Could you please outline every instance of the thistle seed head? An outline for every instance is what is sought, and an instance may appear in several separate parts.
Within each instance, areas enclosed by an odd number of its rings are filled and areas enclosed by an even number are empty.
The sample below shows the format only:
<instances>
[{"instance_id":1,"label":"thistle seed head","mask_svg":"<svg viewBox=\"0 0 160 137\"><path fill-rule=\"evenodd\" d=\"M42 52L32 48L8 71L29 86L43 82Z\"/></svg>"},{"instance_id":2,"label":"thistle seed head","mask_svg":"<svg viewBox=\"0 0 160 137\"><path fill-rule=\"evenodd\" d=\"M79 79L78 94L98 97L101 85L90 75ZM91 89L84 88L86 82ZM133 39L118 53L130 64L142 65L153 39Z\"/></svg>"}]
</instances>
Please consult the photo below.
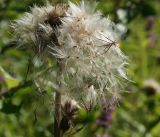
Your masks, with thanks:
<instances>
[{"instance_id":1,"label":"thistle seed head","mask_svg":"<svg viewBox=\"0 0 160 137\"><path fill-rule=\"evenodd\" d=\"M54 6L48 5L45 7L40 7L40 8L36 6L31 9L31 13L27 13L21 18L15 21L15 22L12 26L15 32L15 37L19 44L20 45L27 45L27 49L28 48L35 51L35 54L43 55L44 58L49 57L50 60L61 62L64 62L64 69L63 76L61 80L63 87L62 94L68 98L76 100L80 104L78 105L84 106L84 102L90 102L90 104L95 105L101 102L102 98L110 96L117 98L119 97L119 93L122 91L127 79L126 70L125 66L128 64L128 58L124 55L119 47L118 40L118 36L115 30L117 26L108 18L104 18L100 11L95 11L96 7L88 5L82 1L80 5L76 5L70 2L67 4L62 4ZM55 79L52 75L48 74L51 78L47 80L54 85L56 86ZM53 57L47 56L51 54Z\"/></svg>"}]
</instances>

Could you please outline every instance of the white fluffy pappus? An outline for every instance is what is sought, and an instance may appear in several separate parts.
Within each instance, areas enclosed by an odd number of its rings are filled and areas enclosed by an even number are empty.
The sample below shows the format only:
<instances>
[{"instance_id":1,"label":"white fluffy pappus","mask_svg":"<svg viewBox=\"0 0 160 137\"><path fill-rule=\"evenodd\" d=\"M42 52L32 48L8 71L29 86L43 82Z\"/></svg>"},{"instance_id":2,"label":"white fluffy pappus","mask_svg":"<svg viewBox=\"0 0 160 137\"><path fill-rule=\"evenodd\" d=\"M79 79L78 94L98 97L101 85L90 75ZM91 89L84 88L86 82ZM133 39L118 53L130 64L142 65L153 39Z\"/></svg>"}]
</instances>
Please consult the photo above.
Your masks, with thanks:
<instances>
[{"instance_id":1,"label":"white fluffy pappus","mask_svg":"<svg viewBox=\"0 0 160 137\"><path fill-rule=\"evenodd\" d=\"M49 15L50 12L53 11L56 13L58 9L55 9L57 8L53 6L48 3L47 2L47 6L45 6L39 7L35 5L35 6L31 8L31 13L26 12L23 16L13 22L11 25L14 31L14 41L15 39L19 47L25 45L26 48L32 51L37 55L44 56L46 57L45 54L49 55L48 54L48 45L49 45L55 41L55 40L51 38L54 37L56 29L52 28L52 26L48 23L47 23Z\"/></svg>"},{"instance_id":2,"label":"white fluffy pappus","mask_svg":"<svg viewBox=\"0 0 160 137\"><path fill-rule=\"evenodd\" d=\"M89 10L91 9L90 5L86 5L83 1L80 5L76 5L72 3L69 3L69 9L66 14L66 17L61 19L63 24L59 29L60 33L58 37L59 42L62 47L62 51L65 51L66 60L65 77L68 80L65 80L66 85L65 89L68 89L67 93L71 93L69 94L78 100L88 100L88 95L94 94L91 99L95 100L95 96L100 97L100 99L97 98L96 100L99 101L106 95L111 94L118 97L118 92L122 92L120 91L123 90L123 84L125 78L127 80L125 65L127 64L127 58L121 51L118 45L117 40L118 36L114 30L114 24L109 19L103 18L100 12L96 12L93 10ZM59 55L60 56L62 52L60 52ZM89 93L93 91L95 93Z\"/></svg>"},{"instance_id":3,"label":"white fluffy pappus","mask_svg":"<svg viewBox=\"0 0 160 137\"><path fill-rule=\"evenodd\" d=\"M39 8L36 6L32 8L31 13L26 13L25 16L18 20L13 25L13 29L15 30L15 34L18 38L19 45L31 44L38 48L40 51L41 47L47 47L45 51L43 50L41 51L46 53L50 53L54 56L53 60L57 60L65 63L63 75L63 87L62 94L76 101L80 104L82 104L85 102L89 102L94 105L95 105L99 102L104 98L111 95L115 98L118 98L120 92L123 90L124 82L127 78L125 65L127 64L128 59L122 52L119 47L118 42L118 36L115 30L116 25L109 19L102 17L101 11L96 11L96 6L94 7L81 1L81 4L77 5L69 2L68 6L65 10L65 15L57 17L60 21L60 25L53 26L54 24L47 23L48 16L51 11L57 8L50 5L43 7ZM54 41L56 36L56 42ZM56 79L53 76L52 79ZM56 18L53 16L54 20ZM54 37L50 37L54 35ZM50 82L54 82L54 80Z\"/></svg>"}]
</instances>

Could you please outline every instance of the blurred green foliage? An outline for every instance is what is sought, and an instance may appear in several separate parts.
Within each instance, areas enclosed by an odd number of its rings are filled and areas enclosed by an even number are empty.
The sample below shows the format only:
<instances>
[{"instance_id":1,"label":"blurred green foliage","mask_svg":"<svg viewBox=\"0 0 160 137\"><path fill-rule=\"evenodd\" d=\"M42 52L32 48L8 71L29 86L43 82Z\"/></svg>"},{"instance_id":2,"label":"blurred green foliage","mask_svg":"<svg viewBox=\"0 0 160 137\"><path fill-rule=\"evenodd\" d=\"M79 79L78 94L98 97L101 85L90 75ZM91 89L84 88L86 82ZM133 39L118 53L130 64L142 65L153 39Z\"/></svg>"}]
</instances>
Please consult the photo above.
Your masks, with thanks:
<instances>
[{"instance_id":1,"label":"blurred green foliage","mask_svg":"<svg viewBox=\"0 0 160 137\"><path fill-rule=\"evenodd\" d=\"M129 83L126 90L130 92L122 93L122 99L119 103L119 105L114 111L112 124L107 128L102 128L97 126L96 121L101 112L96 110L91 113L88 113L82 109L79 113L79 124L71 136L80 137L93 137L97 134L108 134L112 137L160 137L159 130L160 132L160 62L160 26L159 28L160 20L160 0L97 0L98 4L97 9L101 10L107 18L108 16L118 24L119 24L121 32L121 39L120 41L122 50L129 56L130 62L128 69L129 75L134 82ZM16 0L0 0L0 80L0 137L49 137L53 136L53 122L54 118L53 113L53 99L51 95L51 91L46 92L44 91L39 91L33 84L31 77L26 78L30 58L29 53L22 49L17 49L15 45L11 41L12 35L12 31L10 28L10 22L22 15L24 12L29 11L31 6L35 4L39 5L43 5L45 2L41 0L26 0L22 1ZM53 1L53 3L62 2L64 1ZM75 2L79 2L79 0L71 0ZM87 0L91 2L93 0ZM83 128L81 126L85 124Z\"/></svg>"}]
</instances>

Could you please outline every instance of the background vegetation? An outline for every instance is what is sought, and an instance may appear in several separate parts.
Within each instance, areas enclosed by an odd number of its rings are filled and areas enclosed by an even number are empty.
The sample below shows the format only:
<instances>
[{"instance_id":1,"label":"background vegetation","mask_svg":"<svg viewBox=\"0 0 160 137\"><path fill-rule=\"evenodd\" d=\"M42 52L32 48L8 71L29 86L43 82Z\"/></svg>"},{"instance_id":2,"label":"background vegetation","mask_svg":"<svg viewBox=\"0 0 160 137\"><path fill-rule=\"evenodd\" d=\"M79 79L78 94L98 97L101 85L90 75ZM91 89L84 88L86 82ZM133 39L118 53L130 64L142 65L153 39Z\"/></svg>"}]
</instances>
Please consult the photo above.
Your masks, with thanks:
<instances>
[{"instance_id":1,"label":"background vegetation","mask_svg":"<svg viewBox=\"0 0 160 137\"><path fill-rule=\"evenodd\" d=\"M111 113L103 114L104 113L96 110L89 114L85 110L80 111L79 116L81 120L76 130L82 129L74 135L73 131L69 136L82 137L108 137L106 136L115 137L160 137L159 133L160 129L160 63L160 0L98 0L98 4L97 8L103 12L106 17L108 16L118 24L118 27L121 34L121 48L130 59L130 63L128 71L129 75L134 82L129 84L126 90L127 92L122 93L122 98L115 110ZM29 60L31 59L28 53L23 49L17 49L13 43L11 43L12 32L10 28L10 22L22 15L25 12L30 10L30 6L36 5L44 5L45 1L39 0L25 0L21 1L17 0L0 0L0 137L53 137L53 123L54 119L52 105L53 107L52 91L47 90L47 92L39 90L35 87L31 78L31 73L27 74L28 72ZM107 127L97 123L99 115L112 116L112 122L107 123ZM105 119L101 118L102 123L109 122ZM81 129L81 124L85 124L85 128ZM32 66L29 71L32 72ZM75 2L79 2L78 0L74 0ZM55 3L59 1L52 1Z\"/></svg>"}]
</instances>

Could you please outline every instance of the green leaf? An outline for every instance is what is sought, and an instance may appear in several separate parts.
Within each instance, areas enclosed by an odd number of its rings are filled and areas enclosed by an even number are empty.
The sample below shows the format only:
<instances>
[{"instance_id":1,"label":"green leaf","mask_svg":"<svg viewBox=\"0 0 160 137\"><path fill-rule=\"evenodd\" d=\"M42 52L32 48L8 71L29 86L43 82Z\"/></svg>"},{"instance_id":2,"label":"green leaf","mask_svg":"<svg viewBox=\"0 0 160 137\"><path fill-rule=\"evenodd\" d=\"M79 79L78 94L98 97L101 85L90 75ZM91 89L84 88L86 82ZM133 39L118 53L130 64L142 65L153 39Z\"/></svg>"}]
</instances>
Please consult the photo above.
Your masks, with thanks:
<instances>
[{"instance_id":1,"label":"green leaf","mask_svg":"<svg viewBox=\"0 0 160 137\"><path fill-rule=\"evenodd\" d=\"M20 81L16 79L11 76L0 66L0 74L3 76L5 81L8 88L9 89L10 89L19 85Z\"/></svg>"}]
</instances>

